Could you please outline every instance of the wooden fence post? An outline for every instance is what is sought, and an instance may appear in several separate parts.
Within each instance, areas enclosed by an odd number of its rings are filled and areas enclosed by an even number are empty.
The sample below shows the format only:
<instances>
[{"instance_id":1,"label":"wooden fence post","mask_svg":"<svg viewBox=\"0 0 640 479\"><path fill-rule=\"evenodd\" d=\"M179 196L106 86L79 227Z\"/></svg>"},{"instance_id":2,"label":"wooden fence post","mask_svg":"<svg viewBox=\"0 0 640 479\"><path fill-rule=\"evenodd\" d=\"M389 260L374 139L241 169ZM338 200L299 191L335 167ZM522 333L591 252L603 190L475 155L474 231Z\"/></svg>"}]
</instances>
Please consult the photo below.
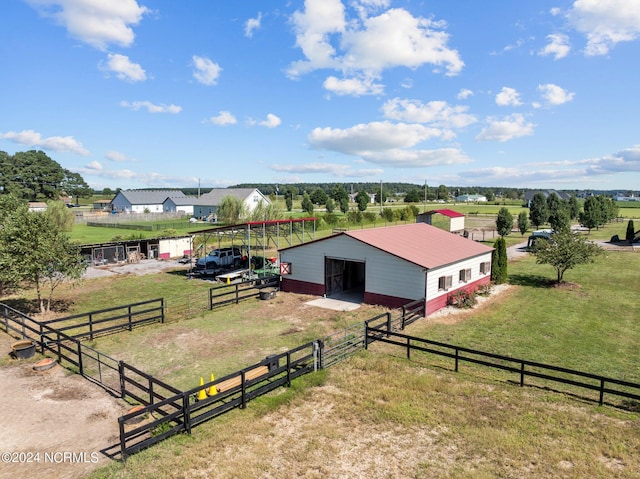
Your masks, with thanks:
<instances>
[{"instance_id":1,"label":"wooden fence post","mask_svg":"<svg viewBox=\"0 0 640 479\"><path fill-rule=\"evenodd\" d=\"M189 395L183 393L183 399L182 404L184 420L184 425L185 431L189 434L191 434L191 423L190 412Z\"/></svg>"},{"instance_id":2,"label":"wooden fence post","mask_svg":"<svg viewBox=\"0 0 640 479\"><path fill-rule=\"evenodd\" d=\"M118 368L120 384L121 394L121 399L125 399L126 393L125 377L124 362L120 360L119 362L118 360Z\"/></svg>"},{"instance_id":3,"label":"wooden fence post","mask_svg":"<svg viewBox=\"0 0 640 479\"><path fill-rule=\"evenodd\" d=\"M89 325L90 339L92 340L94 339L93 330L93 323L92 319L93 315L92 313L89 313Z\"/></svg>"},{"instance_id":4,"label":"wooden fence post","mask_svg":"<svg viewBox=\"0 0 640 479\"><path fill-rule=\"evenodd\" d=\"M77 348L78 360L79 374L83 376L83 370L82 351L82 346L80 341L76 340Z\"/></svg>"}]
</instances>

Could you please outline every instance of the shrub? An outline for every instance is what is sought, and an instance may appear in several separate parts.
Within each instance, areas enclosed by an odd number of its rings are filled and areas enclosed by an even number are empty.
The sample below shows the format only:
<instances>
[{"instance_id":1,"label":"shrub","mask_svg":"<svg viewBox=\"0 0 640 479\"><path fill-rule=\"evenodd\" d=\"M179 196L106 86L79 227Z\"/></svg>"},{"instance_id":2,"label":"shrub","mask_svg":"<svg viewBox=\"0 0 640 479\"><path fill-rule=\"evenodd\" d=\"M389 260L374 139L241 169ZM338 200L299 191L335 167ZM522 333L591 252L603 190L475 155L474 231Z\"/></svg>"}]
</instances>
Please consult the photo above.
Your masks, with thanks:
<instances>
[{"instance_id":1,"label":"shrub","mask_svg":"<svg viewBox=\"0 0 640 479\"><path fill-rule=\"evenodd\" d=\"M489 296L491 293L493 288L491 284L487 283L480 286L478 288L475 293L479 296Z\"/></svg>"},{"instance_id":2,"label":"shrub","mask_svg":"<svg viewBox=\"0 0 640 479\"><path fill-rule=\"evenodd\" d=\"M471 308L477 304L476 291L458 290L449 295L447 299L447 305L453 306L462 309L466 309Z\"/></svg>"},{"instance_id":3,"label":"shrub","mask_svg":"<svg viewBox=\"0 0 640 479\"><path fill-rule=\"evenodd\" d=\"M629 220L627 226L627 228L625 236L626 241L630 243L632 243L634 239L635 235L635 229L633 220Z\"/></svg>"}]
</instances>

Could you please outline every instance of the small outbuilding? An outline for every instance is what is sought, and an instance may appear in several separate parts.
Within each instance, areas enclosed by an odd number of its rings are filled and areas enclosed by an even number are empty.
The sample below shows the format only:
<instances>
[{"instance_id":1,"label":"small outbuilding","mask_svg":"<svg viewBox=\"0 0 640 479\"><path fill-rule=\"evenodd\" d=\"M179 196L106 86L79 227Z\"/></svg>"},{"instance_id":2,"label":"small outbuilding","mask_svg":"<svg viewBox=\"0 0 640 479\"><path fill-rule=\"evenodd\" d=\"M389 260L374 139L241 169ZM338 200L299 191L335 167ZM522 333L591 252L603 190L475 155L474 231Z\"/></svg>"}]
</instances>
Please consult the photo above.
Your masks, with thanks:
<instances>
[{"instance_id":1,"label":"small outbuilding","mask_svg":"<svg viewBox=\"0 0 640 479\"><path fill-rule=\"evenodd\" d=\"M436 209L419 214L416 218L416 222L420 223L424 223L435 226L450 232L462 232L465 227L465 215L450 209Z\"/></svg>"},{"instance_id":2,"label":"small outbuilding","mask_svg":"<svg viewBox=\"0 0 640 479\"><path fill-rule=\"evenodd\" d=\"M282 276L281 290L285 291L331 297L339 297L347 293L353 295L357 294L362 302L396 308L416 300L424 300L425 316L446 306L449 295L457 290L474 290L490 281L492 248L424 223L402 225L342 232L326 238L280 250L280 265Z\"/></svg>"}]
</instances>

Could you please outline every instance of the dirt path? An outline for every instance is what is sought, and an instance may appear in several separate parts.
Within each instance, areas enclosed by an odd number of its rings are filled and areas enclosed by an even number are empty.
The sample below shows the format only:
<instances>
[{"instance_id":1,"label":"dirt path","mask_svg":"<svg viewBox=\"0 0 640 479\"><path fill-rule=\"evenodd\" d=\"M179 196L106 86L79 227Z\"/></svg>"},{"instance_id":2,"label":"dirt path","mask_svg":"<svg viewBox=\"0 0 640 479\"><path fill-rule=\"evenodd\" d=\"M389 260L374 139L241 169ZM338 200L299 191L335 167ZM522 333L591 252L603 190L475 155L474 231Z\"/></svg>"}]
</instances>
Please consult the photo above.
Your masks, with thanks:
<instances>
[{"instance_id":1,"label":"dirt path","mask_svg":"<svg viewBox=\"0 0 640 479\"><path fill-rule=\"evenodd\" d=\"M58 365L46 372L35 372L31 366L41 358L36 357L32 359L14 360L0 367L0 470L0 478L14 477L81 478L96 468L106 465L110 460L103 451L118 442L118 427L117 418L129 410L125 403L112 397L102 389L80 376L69 372ZM14 339L0 332L0 352L8 352Z\"/></svg>"}]
</instances>

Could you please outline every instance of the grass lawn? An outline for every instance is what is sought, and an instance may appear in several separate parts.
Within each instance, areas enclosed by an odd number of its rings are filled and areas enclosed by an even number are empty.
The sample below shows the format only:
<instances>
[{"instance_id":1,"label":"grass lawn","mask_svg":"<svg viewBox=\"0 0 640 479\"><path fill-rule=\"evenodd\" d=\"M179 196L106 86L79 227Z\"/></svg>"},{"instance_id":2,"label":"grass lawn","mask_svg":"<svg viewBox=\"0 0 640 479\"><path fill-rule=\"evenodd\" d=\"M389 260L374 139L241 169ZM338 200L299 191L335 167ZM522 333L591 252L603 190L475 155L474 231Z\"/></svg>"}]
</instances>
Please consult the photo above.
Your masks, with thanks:
<instances>
[{"instance_id":1,"label":"grass lawn","mask_svg":"<svg viewBox=\"0 0 640 479\"><path fill-rule=\"evenodd\" d=\"M414 354L409 362L401 350L375 343L370 350L330 369L296 380L292 388L279 390L195 429L192 436L180 435L131 457L126 463L114 463L93 473L92 478L210 477L235 478L274 477L314 477L515 478L636 478L640 465L640 408L636 402L626 410L603 406L542 388L521 388L505 381L503 376L464 365L458 375L432 355ZM479 308L451 318L421 320L409 326L408 334L633 381L640 382L640 304L637 299L640 262L638 252L608 252L592 264L578 267L565 273L566 286L554 287L555 270L528 257L509 263L510 288ZM368 306L347 314L305 306L309 297L279 293L275 300L247 302L195 317L100 338L93 345L180 388L193 387L200 376L223 375L277 352L330 333L381 312ZM169 274L88 280L74 288L65 287L57 296L72 313L165 296L170 309L172 298L205 296L209 283Z\"/></svg>"}]
</instances>

